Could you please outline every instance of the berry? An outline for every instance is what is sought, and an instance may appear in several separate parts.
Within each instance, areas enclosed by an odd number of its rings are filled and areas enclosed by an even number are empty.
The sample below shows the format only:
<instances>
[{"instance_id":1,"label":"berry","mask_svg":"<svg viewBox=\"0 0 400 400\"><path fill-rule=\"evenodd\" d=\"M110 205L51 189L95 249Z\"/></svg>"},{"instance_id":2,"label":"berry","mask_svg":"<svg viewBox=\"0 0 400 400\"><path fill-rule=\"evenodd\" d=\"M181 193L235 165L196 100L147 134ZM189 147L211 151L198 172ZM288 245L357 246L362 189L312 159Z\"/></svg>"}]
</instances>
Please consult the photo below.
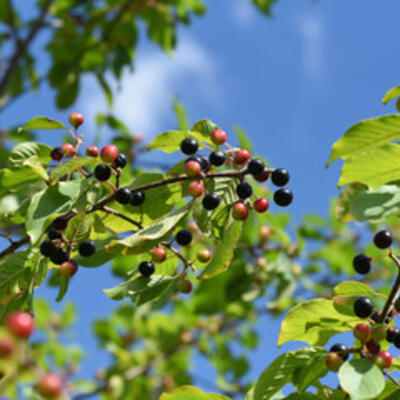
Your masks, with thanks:
<instances>
[{"instance_id":1,"label":"berry","mask_svg":"<svg viewBox=\"0 0 400 400\"><path fill-rule=\"evenodd\" d=\"M289 174L287 170L282 168L280 168L274 170L271 176L272 183L277 186L281 187L286 185L289 181Z\"/></svg>"},{"instance_id":2,"label":"berry","mask_svg":"<svg viewBox=\"0 0 400 400\"><path fill-rule=\"evenodd\" d=\"M139 271L143 277L150 277L155 271L155 267L153 263L148 261L144 261L140 263L138 269L139 267Z\"/></svg>"},{"instance_id":3,"label":"berry","mask_svg":"<svg viewBox=\"0 0 400 400\"><path fill-rule=\"evenodd\" d=\"M269 177L269 173L267 169L268 168L264 168L264 170L261 174L257 175L254 176L254 179L259 182L263 182L267 181Z\"/></svg>"},{"instance_id":4,"label":"berry","mask_svg":"<svg viewBox=\"0 0 400 400\"><path fill-rule=\"evenodd\" d=\"M118 147L112 144L104 147L102 149L100 153L100 156L103 161L108 162L112 162L117 158L118 154Z\"/></svg>"},{"instance_id":5,"label":"berry","mask_svg":"<svg viewBox=\"0 0 400 400\"><path fill-rule=\"evenodd\" d=\"M399 333L399 332L396 328L390 327L388 327L386 333L386 339L389 343L393 343L395 341L396 335L400 334Z\"/></svg>"},{"instance_id":6,"label":"berry","mask_svg":"<svg viewBox=\"0 0 400 400\"><path fill-rule=\"evenodd\" d=\"M63 238L61 232L55 229L51 228L50 228L48 232L48 236L50 240L55 240Z\"/></svg>"},{"instance_id":7,"label":"berry","mask_svg":"<svg viewBox=\"0 0 400 400\"><path fill-rule=\"evenodd\" d=\"M176 286L176 287L178 291L185 294L189 294L192 290L193 287L191 281L190 281L187 279L183 279L179 281L178 282Z\"/></svg>"},{"instance_id":8,"label":"berry","mask_svg":"<svg viewBox=\"0 0 400 400\"><path fill-rule=\"evenodd\" d=\"M357 298L353 306L354 311L356 315L360 318L366 318L371 315L371 314L373 310L373 306L372 301L367 297L362 297L364 296Z\"/></svg>"},{"instance_id":9,"label":"berry","mask_svg":"<svg viewBox=\"0 0 400 400\"><path fill-rule=\"evenodd\" d=\"M264 198L260 198L255 201L254 200L253 206L256 212L262 213L268 210L269 206L269 201L266 199Z\"/></svg>"},{"instance_id":10,"label":"berry","mask_svg":"<svg viewBox=\"0 0 400 400\"><path fill-rule=\"evenodd\" d=\"M72 158L75 154L76 152L75 148L72 144L68 143L64 143L61 147L63 151L64 155L64 157L68 158Z\"/></svg>"},{"instance_id":11,"label":"berry","mask_svg":"<svg viewBox=\"0 0 400 400\"><path fill-rule=\"evenodd\" d=\"M66 252L62 249L58 248L56 248L54 252L50 255L50 259L54 264L59 265L60 265L65 262L68 261L68 257Z\"/></svg>"},{"instance_id":12,"label":"berry","mask_svg":"<svg viewBox=\"0 0 400 400\"><path fill-rule=\"evenodd\" d=\"M204 190L203 184L200 182L199 182L193 181L195 182L191 182L188 187L188 193L190 196L197 197L201 196L203 194Z\"/></svg>"},{"instance_id":13,"label":"berry","mask_svg":"<svg viewBox=\"0 0 400 400\"><path fill-rule=\"evenodd\" d=\"M218 207L220 203L220 200L218 196L214 193L211 193L203 197L202 203L203 207L207 210L212 210Z\"/></svg>"},{"instance_id":14,"label":"berry","mask_svg":"<svg viewBox=\"0 0 400 400\"><path fill-rule=\"evenodd\" d=\"M375 246L379 248L380 249L385 249L391 246L393 241L391 233L387 230L381 230L375 234L373 241L374 241Z\"/></svg>"},{"instance_id":15,"label":"berry","mask_svg":"<svg viewBox=\"0 0 400 400\"><path fill-rule=\"evenodd\" d=\"M109 179L111 175L111 171L110 167L105 164L98 164L95 169L94 174L97 180L101 181L105 181Z\"/></svg>"},{"instance_id":16,"label":"berry","mask_svg":"<svg viewBox=\"0 0 400 400\"><path fill-rule=\"evenodd\" d=\"M206 248L202 248L197 251L197 260L203 263L205 263L209 261L211 257L211 252Z\"/></svg>"},{"instance_id":17,"label":"berry","mask_svg":"<svg viewBox=\"0 0 400 400\"><path fill-rule=\"evenodd\" d=\"M398 330L395 335L394 341L393 342L395 346L395 347L400 349L400 333Z\"/></svg>"},{"instance_id":18,"label":"berry","mask_svg":"<svg viewBox=\"0 0 400 400\"><path fill-rule=\"evenodd\" d=\"M191 138L185 138L180 144L180 148L182 152L183 153L187 155L191 155L196 153L197 152L199 147L198 143L195 139Z\"/></svg>"},{"instance_id":19,"label":"berry","mask_svg":"<svg viewBox=\"0 0 400 400\"><path fill-rule=\"evenodd\" d=\"M201 164L201 170L205 172L206 172L210 169L211 165L210 161L209 160L206 156L199 156L200 166Z\"/></svg>"},{"instance_id":20,"label":"berry","mask_svg":"<svg viewBox=\"0 0 400 400\"><path fill-rule=\"evenodd\" d=\"M116 193L116 201L121 204L126 204L130 203L132 194L131 195L131 191L127 188L119 188Z\"/></svg>"},{"instance_id":21,"label":"berry","mask_svg":"<svg viewBox=\"0 0 400 400\"><path fill-rule=\"evenodd\" d=\"M36 385L37 391L45 398L54 398L58 397L62 393L63 383L63 379L59 374L55 373L47 373L40 378Z\"/></svg>"},{"instance_id":22,"label":"berry","mask_svg":"<svg viewBox=\"0 0 400 400\"><path fill-rule=\"evenodd\" d=\"M380 313L376 311L369 317L376 323L378 322L380 317ZM387 324L390 322L390 318L391 317L387 316L384 322Z\"/></svg>"},{"instance_id":23,"label":"berry","mask_svg":"<svg viewBox=\"0 0 400 400\"><path fill-rule=\"evenodd\" d=\"M257 159L253 159L249 162L248 167L248 171L254 176L255 176L262 174L264 172L265 166L263 162L261 160Z\"/></svg>"},{"instance_id":24,"label":"berry","mask_svg":"<svg viewBox=\"0 0 400 400\"><path fill-rule=\"evenodd\" d=\"M369 257L363 254L359 254L354 257L353 262L353 266L356 272L360 274L368 274L371 268L371 261Z\"/></svg>"},{"instance_id":25,"label":"berry","mask_svg":"<svg viewBox=\"0 0 400 400\"><path fill-rule=\"evenodd\" d=\"M211 134L211 139L213 143L217 145L221 145L225 143L227 139L227 134L221 129L215 129Z\"/></svg>"},{"instance_id":26,"label":"berry","mask_svg":"<svg viewBox=\"0 0 400 400\"><path fill-rule=\"evenodd\" d=\"M135 206L139 206L143 203L145 199L145 195L144 192L138 191L134 192L132 192L131 197L131 205Z\"/></svg>"},{"instance_id":27,"label":"berry","mask_svg":"<svg viewBox=\"0 0 400 400\"><path fill-rule=\"evenodd\" d=\"M52 223L52 228L56 230L61 231L65 230L68 224L69 219L65 216L59 216L61 217L57 217Z\"/></svg>"},{"instance_id":28,"label":"berry","mask_svg":"<svg viewBox=\"0 0 400 400\"><path fill-rule=\"evenodd\" d=\"M236 192L240 199L244 199L248 198L253 194L253 190L251 185L246 182L241 182L243 183L238 184L236 188Z\"/></svg>"},{"instance_id":29,"label":"berry","mask_svg":"<svg viewBox=\"0 0 400 400\"><path fill-rule=\"evenodd\" d=\"M54 252L57 248L55 244L53 242L49 241L45 241L41 243L40 248L40 253L45 257L50 257Z\"/></svg>"},{"instance_id":30,"label":"berry","mask_svg":"<svg viewBox=\"0 0 400 400\"><path fill-rule=\"evenodd\" d=\"M126 165L127 163L127 159L125 155L119 152L114 162L115 167L123 169Z\"/></svg>"},{"instance_id":31,"label":"berry","mask_svg":"<svg viewBox=\"0 0 400 400\"><path fill-rule=\"evenodd\" d=\"M92 256L95 252L96 251L96 247L95 243L91 240L87 240L79 244L79 254L84 257L88 257Z\"/></svg>"},{"instance_id":32,"label":"berry","mask_svg":"<svg viewBox=\"0 0 400 400\"><path fill-rule=\"evenodd\" d=\"M83 124L84 120L84 118L82 114L75 112L73 113L71 113L69 117L69 123L76 129L81 125Z\"/></svg>"},{"instance_id":33,"label":"berry","mask_svg":"<svg viewBox=\"0 0 400 400\"><path fill-rule=\"evenodd\" d=\"M250 158L250 154L247 150L243 149L241 149L237 151L234 158L234 162L237 164L241 165L247 162Z\"/></svg>"},{"instance_id":34,"label":"berry","mask_svg":"<svg viewBox=\"0 0 400 400\"><path fill-rule=\"evenodd\" d=\"M53 149L50 154L51 158L56 161L60 161L63 157L64 156L64 152L62 148L61 147L57 147Z\"/></svg>"},{"instance_id":35,"label":"berry","mask_svg":"<svg viewBox=\"0 0 400 400\"><path fill-rule=\"evenodd\" d=\"M200 174L201 170L201 164L196 161L190 161L186 162L184 169L187 176L192 178L196 177Z\"/></svg>"},{"instance_id":36,"label":"berry","mask_svg":"<svg viewBox=\"0 0 400 400\"><path fill-rule=\"evenodd\" d=\"M366 346L369 352L373 355L379 353L380 349L380 344L373 340L371 340L366 343Z\"/></svg>"},{"instance_id":37,"label":"berry","mask_svg":"<svg viewBox=\"0 0 400 400\"><path fill-rule=\"evenodd\" d=\"M374 361L380 368L389 368L392 364L392 354L387 351L381 351L375 356Z\"/></svg>"},{"instance_id":38,"label":"berry","mask_svg":"<svg viewBox=\"0 0 400 400\"><path fill-rule=\"evenodd\" d=\"M30 337L34 329L34 319L29 313L21 311L15 311L8 316L6 322L6 326L11 333L20 338L27 339Z\"/></svg>"},{"instance_id":39,"label":"berry","mask_svg":"<svg viewBox=\"0 0 400 400\"><path fill-rule=\"evenodd\" d=\"M349 357L348 348L347 346L341 343L336 343L331 347L329 351L339 353L339 354L344 361L346 361L348 358Z\"/></svg>"},{"instance_id":40,"label":"berry","mask_svg":"<svg viewBox=\"0 0 400 400\"><path fill-rule=\"evenodd\" d=\"M7 358L8 358L11 356L15 349L15 345L13 341L9 338L2 338L4 339L0 339L0 359Z\"/></svg>"},{"instance_id":41,"label":"berry","mask_svg":"<svg viewBox=\"0 0 400 400\"><path fill-rule=\"evenodd\" d=\"M273 198L275 203L280 206L286 206L290 205L293 199L293 195L291 191L288 189L282 188L277 190L274 194Z\"/></svg>"},{"instance_id":42,"label":"berry","mask_svg":"<svg viewBox=\"0 0 400 400\"><path fill-rule=\"evenodd\" d=\"M90 157L94 157L94 158L98 157L99 153L99 150L97 146L89 146L86 150L86 155Z\"/></svg>"},{"instance_id":43,"label":"berry","mask_svg":"<svg viewBox=\"0 0 400 400\"><path fill-rule=\"evenodd\" d=\"M72 260L70 260L61 264L60 269L60 274L69 278L76 274L77 270L78 270L78 266L76 262Z\"/></svg>"},{"instance_id":44,"label":"berry","mask_svg":"<svg viewBox=\"0 0 400 400\"><path fill-rule=\"evenodd\" d=\"M180 246L186 246L190 244L192 241L193 237L192 232L186 229L181 229L177 234L175 238L177 242Z\"/></svg>"},{"instance_id":45,"label":"berry","mask_svg":"<svg viewBox=\"0 0 400 400\"><path fill-rule=\"evenodd\" d=\"M380 325L376 326L375 325L372 329L372 336L371 334L372 339L378 342L379 342L386 338L386 330L384 326Z\"/></svg>"},{"instance_id":46,"label":"berry","mask_svg":"<svg viewBox=\"0 0 400 400\"><path fill-rule=\"evenodd\" d=\"M336 353L331 353L333 354L329 354L325 361L327 367L329 371L337 372L340 368L344 362L340 355Z\"/></svg>"},{"instance_id":47,"label":"berry","mask_svg":"<svg viewBox=\"0 0 400 400\"><path fill-rule=\"evenodd\" d=\"M167 253L165 249L161 247L158 247L154 248L151 254L152 258L152 261L159 263L161 263L166 260L167 254Z\"/></svg>"},{"instance_id":48,"label":"berry","mask_svg":"<svg viewBox=\"0 0 400 400\"><path fill-rule=\"evenodd\" d=\"M353 330L353 333L355 337L356 338L362 342L368 342L371 337L371 328L368 324L360 323L355 326Z\"/></svg>"},{"instance_id":49,"label":"berry","mask_svg":"<svg viewBox=\"0 0 400 400\"><path fill-rule=\"evenodd\" d=\"M242 221L247 219L248 215L248 210L244 203L239 201L232 205L232 215L233 219Z\"/></svg>"},{"instance_id":50,"label":"berry","mask_svg":"<svg viewBox=\"0 0 400 400\"><path fill-rule=\"evenodd\" d=\"M209 158L210 163L215 166L220 166L224 164L226 160L226 158L225 154L221 151L214 151L210 153Z\"/></svg>"}]
</instances>

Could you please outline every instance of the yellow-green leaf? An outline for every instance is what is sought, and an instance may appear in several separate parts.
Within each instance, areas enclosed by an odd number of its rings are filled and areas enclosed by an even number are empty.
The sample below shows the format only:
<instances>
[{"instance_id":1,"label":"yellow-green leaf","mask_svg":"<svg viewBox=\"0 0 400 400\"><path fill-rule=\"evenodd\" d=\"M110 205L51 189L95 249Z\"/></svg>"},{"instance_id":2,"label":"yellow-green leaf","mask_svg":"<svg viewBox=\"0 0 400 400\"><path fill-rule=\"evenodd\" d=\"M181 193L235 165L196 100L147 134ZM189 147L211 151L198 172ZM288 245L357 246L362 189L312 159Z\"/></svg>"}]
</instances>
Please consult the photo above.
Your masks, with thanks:
<instances>
[{"instance_id":1,"label":"yellow-green leaf","mask_svg":"<svg viewBox=\"0 0 400 400\"><path fill-rule=\"evenodd\" d=\"M192 138L196 139L199 143L199 149L203 147L203 141L210 143L210 139L204 135L199 132L191 131L168 131L163 133L162 133L155 138L153 140L148 147L148 150L159 150L163 151L167 153L172 153L179 150L181 141L187 138Z\"/></svg>"},{"instance_id":2,"label":"yellow-green leaf","mask_svg":"<svg viewBox=\"0 0 400 400\"><path fill-rule=\"evenodd\" d=\"M84 166L91 165L99 163L99 161L90 157L80 157L78 158L74 158L67 161L61 164L54 168L50 174L50 179L52 183L58 182L61 178L69 173L74 171Z\"/></svg>"},{"instance_id":3,"label":"yellow-green leaf","mask_svg":"<svg viewBox=\"0 0 400 400\"><path fill-rule=\"evenodd\" d=\"M230 400L229 398L223 395L214 393L206 393L199 389L195 387L191 386L183 386L177 389L172 392L162 394L159 400Z\"/></svg>"},{"instance_id":4,"label":"yellow-green leaf","mask_svg":"<svg viewBox=\"0 0 400 400\"><path fill-rule=\"evenodd\" d=\"M65 129L65 127L63 123L59 121L43 116L39 116L33 118L26 123L23 127L19 128L20 131L31 130L48 130Z\"/></svg>"},{"instance_id":5,"label":"yellow-green leaf","mask_svg":"<svg viewBox=\"0 0 400 400\"><path fill-rule=\"evenodd\" d=\"M28 158L28 159L24 161L23 165L29 167L34 170L36 174L45 180L48 181L49 178L47 173L45 169L41 163L38 156L35 155Z\"/></svg>"},{"instance_id":6,"label":"yellow-green leaf","mask_svg":"<svg viewBox=\"0 0 400 400\"><path fill-rule=\"evenodd\" d=\"M384 105L388 103L390 101L400 96L400 85L389 90L385 95L382 100L382 102Z\"/></svg>"}]
</instances>

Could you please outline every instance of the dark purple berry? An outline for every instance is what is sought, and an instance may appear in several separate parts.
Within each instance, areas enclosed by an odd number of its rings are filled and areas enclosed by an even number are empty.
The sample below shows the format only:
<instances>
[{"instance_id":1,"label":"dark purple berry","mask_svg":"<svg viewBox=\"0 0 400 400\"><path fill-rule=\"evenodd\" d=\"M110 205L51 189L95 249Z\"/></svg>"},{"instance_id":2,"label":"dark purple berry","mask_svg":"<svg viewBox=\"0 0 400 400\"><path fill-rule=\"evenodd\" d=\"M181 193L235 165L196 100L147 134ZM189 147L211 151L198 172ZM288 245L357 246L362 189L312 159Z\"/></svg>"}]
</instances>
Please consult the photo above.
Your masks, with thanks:
<instances>
[{"instance_id":1,"label":"dark purple berry","mask_svg":"<svg viewBox=\"0 0 400 400\"><path fill-rule=\"evenodd\" d=\"M187 138L183 140L182 141L180 145L181 152L187 155L191 155L197 152L197 151L199 147L198 143L195 139L191 138Z\"/></svg>"},{"instance_id":2,"label":"dark purple berry","mask_svg":"<svg viewBox=\"0 0 400 400\"><path fill-rule=\"evenodd\" d=\"M138 191L134 192L132 192L131 197L131 202L130 200L131 205L135 206L139 206L143 203L145 199L145 195L144 192Z\"/></svg>"},{"instance_id":3,"label":"dark purple berry","mask_svg":"<svg viewBox=\"0 0 400 400\"><path fill-rule=\"evenodd\" d=\"M100 181L107 181L111 176L111 170L109 166L105 164L101 164L97 165L94 171L95 178Z\"/></svg>"},{"instance_id":4,"label":"dark purple berry","mask_svg":"<svg viewBox=\"0 0 400 400\"><path fill-rule=\"evenodd\" d=\"M96 251L96 247L95 243L91 240L89 240L82 242L79 246L79 254L84 257L88 257L92 256L95 252Z\"/></svg>"},{"instance_id":5,"label":"dark purple berry","mask_svg":"<svg viewBox=\"0 0 400 400\"><path fill-rule=\"evenodd\" d=\"M289 181L289 174L287 170L282 168L280 168L274 170L271 176L271 179L274 185L279 186L281 187L286 185Z\"/></svg>"},{"instance_id":6,"label":"dark purple berry","mask_svg":"<svg viewBox=\"0 0 400 400\"><path fill-rule=\"evenodd\" d=\"M186 246L190 244L192 240L193 236L191 232L189 230L183 229L178 232L175 238L176 238L177 243L182 246Z\"/></svg>"},{"instance_id":7,"label":"dark purple berry","mask_svg":"<svg viewBox=\"0 0 400 400\"><path fill-rule=\"evenodd\" d=\"M153 263L149 261L144 261L140 263L138 269L142 276L146 277L150 277L155 271L155 267Z\"/></svg>"},{"instance_id":8,"label":"dark purple berry","mask_svg":"<svg viewBox=\"0 0 400 400\"><path fill-rule=\"evenodd\" d=\"M131 191L127 188L121 188L117 190L116 195L116 201L121 204L126 204L130 203L132 194L131 195Z\"/></svg>"}]
</instances>

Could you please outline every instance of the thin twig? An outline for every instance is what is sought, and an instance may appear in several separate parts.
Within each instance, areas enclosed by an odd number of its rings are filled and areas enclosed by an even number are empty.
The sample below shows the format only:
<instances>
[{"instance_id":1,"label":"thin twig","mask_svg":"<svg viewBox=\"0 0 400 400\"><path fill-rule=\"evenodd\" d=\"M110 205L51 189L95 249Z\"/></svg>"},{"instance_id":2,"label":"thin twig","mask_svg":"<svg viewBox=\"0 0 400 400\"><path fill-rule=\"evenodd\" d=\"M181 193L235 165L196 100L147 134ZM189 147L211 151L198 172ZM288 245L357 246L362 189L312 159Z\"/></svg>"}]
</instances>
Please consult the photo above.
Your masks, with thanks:
<instances>
[{"instance_id":1,"label":"thin twig","mask_svg":"<svg viewBox=\"0 0 400 400\"><path fill-rule=\"evenodd\" d=\"M382 370L383 374L396 385L399 387L400 387L400 382L390 374L386 371L384 370Z\"/></svg>"},{"instance_id":2,"label":"thin twig","mask_svg":"<svg viewBox=\"0 0 400 400\"><path fill-rule=\"evenodd\" d=\"M104 206L98 210L106 212L106 213L114 215L131 223L140 229L143 229L143 227L139 222L135 221L128 217L108 207Z\"/></svg>"},{"instance_id":3,"label":"thin twig","mask_svg":"<svg viewBox=\"0 0 400 400\"><path fill-rule=\"evenodd\" d=\"M1 252L0 253L0 259L12 253L16 250L29 242L29 238L27 237L24 238L18 241L12 243L11 245Z\"/></svg>"}]
</instances>

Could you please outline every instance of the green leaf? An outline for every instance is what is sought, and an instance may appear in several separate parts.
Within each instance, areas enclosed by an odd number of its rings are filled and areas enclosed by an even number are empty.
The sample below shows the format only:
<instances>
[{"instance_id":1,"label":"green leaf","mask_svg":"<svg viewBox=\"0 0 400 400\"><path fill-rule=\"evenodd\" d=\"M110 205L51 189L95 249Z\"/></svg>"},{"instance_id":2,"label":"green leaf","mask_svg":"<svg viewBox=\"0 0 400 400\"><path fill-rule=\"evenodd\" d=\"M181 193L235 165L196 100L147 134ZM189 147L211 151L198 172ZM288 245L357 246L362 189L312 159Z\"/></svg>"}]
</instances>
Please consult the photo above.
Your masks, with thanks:
<instances>
[{"instance_id":1,"label":"green leaf","mask_svg":"<svg viewBox=\"0 0 400 400\"><path fill-rule=\"evenodd\" d=\"M174 110L178 120L178 126L181 131L188 131L189 129L189 124L184 106L183 105L176 97L173 104Z\"/></svg>"},{"instance_id":2,"label":"green leaf","mask_svg":"<svg viewBox=\"0 0 400 400\"><path fill-rule=\"evenodd\" d=\"M51 183L57 182L64 176L76 170L85 166L97 164L99 163L99 161L90 157L81 157L77 158L73 158L61 164L54 168L50 174L50 179Z\"/></svg>"},{"instance_id":3,"label":"green leaf","mask_svg":"<svg viewBox=\"0 0 400 400\"><path fill-rule=\"evenodd\" d=\"M274 360L262 373L258 379L254 391L254 400L267 400L271 398L271 396L280 391L281 388L293 380L293 375L296 371L310 367L315 359L321 359L328 354L322 349L318 349L306 347L294 351L283 354Z\"/></svg>"},{"instance_id":4,"label":"green leaf","mask_svg":"<svg viewBox=\"0 0 400 400\"><path fill-rule=\"evenodd\" d=\"M40 177L32 168L28 167L24 167L16 170L9 169L5 168L0 170L0 185L7 188L15 187L27 183L31 183L37 181Z\"/></svg>"},{"instance_id":5,"label":"green leaf","mask_svg":"<svg viewBox=\"0 0 400 400\"><path fill-rule=\"evenodd\" d=\"M48 163L51 159L50 155L52 148L45 144L36 142L25 142L19 144L12 149L9 157L9 161L12 168L19 168L23 166L25 161L29 159L33 156L37 156L39 161L44 165Z\"/></svg>"},{"instance_id":6,"label":"green leaf","mask_svg":"<svg viewBox=\"0 0 400 400\"><path fill-rule=\"evenodd\" d=\"M374 290L369 286L363 283L355 281L344 281L339 284L334 288L332 297L353 296L367 296L376 294Z\"/></svg>"},{"instance_id":7,"label":"green leaf","mask_svg":"<svg viewBox=\"0 0 400 400\"><path fill-rule=\"evenodd\" d=\"M400 138L400 115L396 114L385 115L385 116L368 119L357 123L348 129L345 133L333 146L331 154L327 164L328 165L333 161L339 158L347 159L351 156L378 148L395 140Z\"/></svg>"},{"instance_id":8,"label":"green leaf","mask_svg":"<svg viewBox=\"0 0 400 400\"><path fill-rule=\"evenodd\" d=\"M238 146L243 149L247 149L249 152L253 152L252 145L248 136L244 130L240 127L238 126L234 126L233 129L238 139Z\"/></svg>"},{"instance_id":9,"label":"green leaf","mask_svg":"<svg viewBox=\"0 0 400 400\"><path fill-rule=\"evenodd\" d=\"M341 222L345 223L354 220L354 218L350 211L350 207L352 200L360 194L365 192L369 189L365 185L358 183L354 183L345 187L342 191L339 196L336 200L334 204L334 210L336 218Z\"/></svg>"},{"instance_id":10,"label":"green leaf","mask_svg":"<svg viewBox=\"0 0 400 400\"><path fill-rule=\"evenodd\" d=\"M379 367L370 360L366 359L353 359L344 363L341 367L338 374L339 381L342 389L350 395L353 400L363 400L374 399L384 390L385 382L382 372Z\"/></svg>"},{"instance_id":11,"label":"green leaf","mask_svg":"<svg viewBox=\"0 0 400 400\"><path fill-rule=\"evenodd\" d=\"M58 302L62 301L64 297L67 292L69 283L69 278L65 276L61 275L60 277L59 290L56 300Z\"/></svg>"},{"instance_id":12,"label":"green leaf","mask_svg":"<svg viewBox=\"0 0 400 400\"><path fill-rule=\"evenodd\" d=\"M89 237L92 226L92 222L89 217L84 214L82 214L73 217L69 222L67 227L65 231L65 235L68 240L76 242L81 242L87 240Z\"/></svg>"},{"instance_id":13,"label":"green leaf","mask_svg":"<svg viewBox=\"0 0 400 400\"><path fill-rule=\"evenodd\" d=\"M396 86L398 87L391 88L385 95L382 100L382 102L384 105L388 103L390 101L400 96L400 86Z\"/></svg>"},{"instance_id":14,"label":"green leaf","mask_svg":"<svg viewBox=\"0 0 400 400\"><path fill-rule=\"evenodd\" d=\"M39 159L37 155L34 155L24 161L23 165L32 169L36 174L37 175L46 181L48 181L49 178L45 169Z\"/></svg>"},{"instance_id":15,"label":"green leaf","mask_svg":"<svg viewBox=\"0 0 400 400\"><path fill-rule=\"evenodd\" d=\"M294 307L286 316L282 323L278 341L279 346L289 341L294 340L307 342L311 345L325 345L332 336L338 333L350 330L360 321L355 315L351 307L335 304L333 301L325 299L314 299L309 301L303 302Z\"/></svg>"},{"instance_id":16,"label":"green leaf","mask_svg":"<svg viewBox=\"0 0 400 400\"><path fill-rule=\"evenodd\" d=\"M299 393L293 393L284 399L287 400L319 400L322 398L312 393L308 393L310 392L306 393L297 394Z\"/></svg>"},{"instance_id":17,"label":"green leaf","mask_svg":"<svg viewBox=\"0 0 400 400\"><path fill-rule=\"evenodd\" d=\"M24 126L20 128L21 131L28 130L51 130L64 129L66 128L63 123L49 118L44 116L39 116L34 118L33 118L27 122Z\"/></svg>"},{"instance_id":18,"label":"green leaf","mask_svg":"<svg viewBox=\"0 0 400 400\"><path fill-rule=\"evenodd\" d=\"M208 139L211 135L211 134L214 130L219 128L219 126L215 124L211 121L207 119L203 119L198 121L193 125L192 130L200 133L205 136L204 137Z\"/></svg>"},{"instance_id":19,"label":"green leaf","mask_svg":"<svg viewBox=\"0 0 400 400\"><path fill-rule=\"evenodd\" d=\"M213 393L206 393L195 387L191 386L182 386L169 393L162 394L159 400L231 400L227 397L219 394Z\"/></svg>"},{"instance_id":20,"label":"green leaf","mask_svg":"<svg viewBox=\"0 0 400 400\"><path fill-rule=\"evenodd\" d=\"M0 260L0 293L5 289L11 284L17 280L21 277L24 271L26 264L31 257L31 253L27 251L22 251L8 255Z\"/></svg>"},{"instance_id":21,"label":"green leaf","mask_svg":"<svg viewBox=\"0 0 400 400\"><path fill-rule=\"evenodd\" d=\"M197 140L199 144L199 149L203 148L203 141L211 142L207 137L198 132L190 131L169 131L162 133L155 138L153 140L148 147L148 150L159 150L163 151L167 153L172 153L176 151L180 150L180 143L186 138L193 138Z\"/></svg>"},{"instance_id":22,"label":"green leaf","mask_svg":"<svg viewBox=\"0 0 400 400\"><path fill-rule=\"evenodd\" d=\"M235 248L240 236L242 228L242 222L238 221L233 221L230 227L228 227L220 243L215 251L211 260L198 278L199 279L209 279L217 275L222 273L228 269L232 260Z\"/></svg>"},{"instance_id":23,"label":"green leaf","mask_svg":"<svg viewBox=\"0 0 400 400\"><path fill-rule=\"evenodd\" d=\"M272 6L276 1L277 0L251 0L263 13L269 16L271 14L271 10Z\"/></svg>"}]
</instances>

